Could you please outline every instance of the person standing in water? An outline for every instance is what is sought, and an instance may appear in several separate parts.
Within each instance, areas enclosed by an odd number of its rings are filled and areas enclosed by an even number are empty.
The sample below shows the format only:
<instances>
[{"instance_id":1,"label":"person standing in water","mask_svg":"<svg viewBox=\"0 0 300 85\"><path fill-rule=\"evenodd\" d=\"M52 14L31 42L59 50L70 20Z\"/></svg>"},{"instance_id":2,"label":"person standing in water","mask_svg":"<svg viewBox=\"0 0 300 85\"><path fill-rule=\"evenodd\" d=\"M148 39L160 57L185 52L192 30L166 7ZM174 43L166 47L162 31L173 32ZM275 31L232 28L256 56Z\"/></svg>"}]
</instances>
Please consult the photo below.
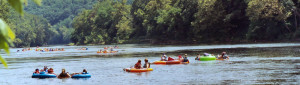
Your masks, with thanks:
<instances>
[{"instance_id":1,"label":"person standing in water","mask_svg":"<svg viewBox=\"0 0 300 85\"><path fill-rule=\"evenodd\" d=\"M147 58L143 61L145 61L145 63L143 67L144 68L150 68L150 63L149 63Z\"/></svg>"}]
</instances>

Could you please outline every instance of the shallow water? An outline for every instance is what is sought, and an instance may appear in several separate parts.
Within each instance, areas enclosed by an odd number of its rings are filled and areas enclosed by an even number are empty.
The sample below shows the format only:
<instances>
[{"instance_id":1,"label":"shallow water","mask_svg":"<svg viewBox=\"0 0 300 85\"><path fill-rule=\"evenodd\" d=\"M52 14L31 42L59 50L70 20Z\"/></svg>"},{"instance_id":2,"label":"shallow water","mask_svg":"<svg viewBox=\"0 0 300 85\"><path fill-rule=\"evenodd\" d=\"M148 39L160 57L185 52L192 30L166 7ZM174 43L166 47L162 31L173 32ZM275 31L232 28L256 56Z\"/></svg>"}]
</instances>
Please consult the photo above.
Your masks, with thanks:
<instances>
[{"instance_id":1,"label":"shallow water","mask_svg":"<svg viewBox=\"0 0 300 85\"><path fill-rule=\"evenodd\" d=\"M114 49L119 51L121 51L115 54L97 54L96 52L99 48L103 48L105 45L93 46L51 46L48 48L65 48L66 51L58 52L40 52L30 51L17 53L16 50L20 50L20 48L11 48L11 55L2 54L8 62L9 67L5 70L3 66L0 66L0 85L12 85L37 84L42 85L55 84L53 85L62 84L68 84L80 85L85 84L89 85L100 84L114 84L118 85L123 84L164 84L225 84L300 84L300 54L298 54L300 50L300 44L296 43L274 43L272 44L247 44L225 45L188 45L190 46L161 45L131 44L119 45L120 49ZM188 54L190 62L190 64L184 65L150 65L155 70L145 73L132 73L124 72L123 69L134 65L138 59L143 59L148 58L150 62L159 60L162 53L165 53L169 56L174 56ZM41 79L31 78L32 72L37 68L41 68L46 65L53 68L54 68L54 73L59 74L62 68L65 68L67 72L71 73L76 72L81 72L85 67L92 76L90 79L59 79L55 78L47 79ZM230 60L226 61L199 61L193 60L197 53L202 53L206 52L216 54L220 53L226 51L230 57ZM88 47L90 50L75 50L81 47Z\"/></svg>"}]
</instances>

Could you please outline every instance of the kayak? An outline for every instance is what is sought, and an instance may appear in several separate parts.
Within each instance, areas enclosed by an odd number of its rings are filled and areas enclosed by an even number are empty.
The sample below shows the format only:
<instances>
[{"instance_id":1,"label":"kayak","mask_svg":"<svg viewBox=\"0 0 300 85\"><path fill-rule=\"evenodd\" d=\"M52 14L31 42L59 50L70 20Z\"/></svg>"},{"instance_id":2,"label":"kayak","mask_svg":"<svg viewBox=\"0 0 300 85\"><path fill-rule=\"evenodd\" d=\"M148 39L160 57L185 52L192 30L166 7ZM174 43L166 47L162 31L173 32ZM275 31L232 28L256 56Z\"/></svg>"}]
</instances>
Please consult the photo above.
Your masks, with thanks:
<instances>
[{"instance_id":1,"label":"kayak","mask_svg":"<svg viewBox=\"0 0 300 85\"><path fill-rule=\"evenodd\" d=\"M71 77L72 78L91 78L91 75L88 73L84 74L76 74Z\"/></svg>"},{"instance_id":2,"label":"kayak","mask_svg":"<svg viewBox=\"0 0 300 85\"><path fill-rule=\"evenodd\" d=\"M140 69L130 68L124 68L123 70L127 72L144 72L153 71L153 69L151 68L144 68Z\"/></svg>"},{"instance_id":3,"label":"kayak","mask_svg":"<svg viewBox=\"0 0 300 85\"><path fill-rule=\"evenodd\" d=\"M178 60L173 60L171 61L154 61L153 64L180 64L182 62Z\"/></svg>"},{"instance_id":4,"label":"kayak","mask_svg":"<svg viewBox=\"0 0 300 85\"><path fill-rule=\"evenodd\" d=\"M54 74L48 74L44 73L40 74L33 73L32 78L54 78L58 77Z\"/></svg>"}]
</instances>

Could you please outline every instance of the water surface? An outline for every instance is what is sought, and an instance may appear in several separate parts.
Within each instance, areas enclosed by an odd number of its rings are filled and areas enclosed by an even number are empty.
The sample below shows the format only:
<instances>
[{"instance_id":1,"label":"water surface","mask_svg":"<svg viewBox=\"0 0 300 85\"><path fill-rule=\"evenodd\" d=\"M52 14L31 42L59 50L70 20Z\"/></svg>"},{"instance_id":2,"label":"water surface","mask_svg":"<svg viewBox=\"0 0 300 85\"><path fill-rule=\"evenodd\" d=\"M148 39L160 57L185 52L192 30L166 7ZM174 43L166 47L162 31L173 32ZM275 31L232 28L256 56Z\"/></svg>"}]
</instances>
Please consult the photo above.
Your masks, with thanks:
<instances>
[{"instance_id":1,"label":"water surface","mask_svg":"<svg viewBox=\"0 0 300 85\"><path fill-rule=\"evenodd\" d=\"M105 85L110 84L151 84L149 85L158 84L235 84L300 84L300 55L298 54L300 50L300 44L296 43L272 43L270 44L246 44L224 45L158 45L136 44L131 44L119 45L120 49L114 49L119 51L119 53L113 54L97 54L96 51L108 45L90 46L51 46L47 48L65 48L66 51L58 52L37 52L33 51L21 52L16 52L16 50L20 50L22 48L11 48L11 55L2 54L8 62L8 69L4 69L2 65L0 68L0 72L2 75L0 78L0 84L3 85L7 84L12 85L37 84L41 85L50 84L72 84L77 85L88 84L86 85L103 84ZM165 53L169 56L174 56L188 54L191 63L186 65L150 65L155 70L145 73L131 73L125 72L121 69L132 66L136 63L138 59L143 59L148 58L150 62L159 60L162 53ZM71 73L76 72L81 72L83 69L87 69L90 74L92 74L92 78L86 79L59 79L55 78L49 79L41 79L31 78L32 72L37 68L41 68L46 65L53 68L55 73L59 74L62 68ZM196 54L205 52L212 53L216 55L226 50L231 59L227 61L198 61L194 60ZM82 47L88 47L90 50L75 50Z\"/></svg>"}]
</instances>

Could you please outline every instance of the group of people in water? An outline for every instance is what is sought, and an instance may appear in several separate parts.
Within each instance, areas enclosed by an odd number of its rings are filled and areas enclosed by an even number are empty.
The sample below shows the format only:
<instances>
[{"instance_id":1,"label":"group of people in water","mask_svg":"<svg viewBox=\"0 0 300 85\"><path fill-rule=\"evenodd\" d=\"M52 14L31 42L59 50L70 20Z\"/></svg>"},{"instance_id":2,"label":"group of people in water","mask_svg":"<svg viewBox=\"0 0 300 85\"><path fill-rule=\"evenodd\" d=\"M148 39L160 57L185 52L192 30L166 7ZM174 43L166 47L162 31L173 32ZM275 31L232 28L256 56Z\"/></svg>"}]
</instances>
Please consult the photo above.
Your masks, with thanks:
<instances>
[{"instance_id":1,"label":"group of people in water","mask_svg":"<svg viewBox=\"0 0 300 85\"><path fill-rule=\"evenodd\" d=\"M165 54L161 57L161 61L171 61L176 60L174 58L170 57L167 58ZM181 55L179 55L177 60L181 60L183 62L189 62L189 60L187 58L187 54L185 54L183 58Z\"/></svg>"},{"instance_id":2,"label":"group of people in water","mask_svg":"<svg viewBox=\"0 0 300 85\"><path fill-rule=\"evenodd\" d=\"M22 52L29 51L33 50L43 52L56 51L65 51L64 48L35 48L37 49L29 48L24 48L23 47ZM17 52L20 52L20 50L17 50Z\"/></svg>"},{"instance_id":3,"label":"group of people in water","mask_svg":"<svg viewBox=\"0 0 300 85\"><path fill-rule=\"evenodd\" d=\"M167 61L180 60L182 62L189 62L188 57L187 59L187 54L183 55L185 56L183 58L180 54L178 57L178 59L173 59L175 58L169 57L167 59L167 55L165 54L163 54L162 58L161 56L161 61ZM150 68L150 62L149 64L148 59L145 59L145 63L142 68L141 60L138 60L138 61L134 66L135 69ZM227 52L221 52L223 53L219 56L217 56L217 59L229 59L229 56L225 53ZM213 57L213 54L204 53L204 56L207 56L212 55ZM201 55L199 54L198 54L195 59L199 59Z\"/></svg>"},{"instance_id":4,"label":"group of people in water","mask_svg":"<svg viewBox=\"0 0 300 85\"><path fill-rule=\"evenodd\" d=\"M81 47L83 48L79 48L76 50L88 50L88 48L86 47Z\"/></svg>"},{"instance_id":5,"label":"group of people in water","mask_svg":"<svg viewBox=\"0 0 300 85\"><path fill-rule=\"evenodd\" d=\"M73 75L80 74L87 74L88 73L86 69L83 69L83 71L79 73L75 73L69 74L68 71L67 73L65 69L62 69L62 71L58 76L55 74L53 68L49 68L49 70L47 66L44 66L44 68L40 70L38 69L34 69L36 70L32 73L37 74L53 74L57 76L58 79L59 78L69 78L73 76Z\"/></svg>"},{"instance_id":6,"label":"group of people in water","mask_svg":"<svg viewBox=\"0 0 300 85\"><path fill-rule=\"evenodd\" d=\"M229 59L229 56L225 53L227 52L222 52L222 54L215 57L218 59ZM211 56L209 55L214 56L213 54L205 53L204 52L203 56ZM201 56L200 54L197 54L196 58L195 59L195 60L199 60Z\"/></svg>"},{"instance_id":7,"label":"group of people in water","mask_svg":"<svg viewBox=\"0 0 300 85\"><path fill-rule=\"evenodd\" d=\"M115 49L120 48L117 46L113 46L115 47L104 47L104 50L101 49L96 52L99 53L115 53L119 51L116 51L112 50Z\"/></svg>"}]
</instances>

